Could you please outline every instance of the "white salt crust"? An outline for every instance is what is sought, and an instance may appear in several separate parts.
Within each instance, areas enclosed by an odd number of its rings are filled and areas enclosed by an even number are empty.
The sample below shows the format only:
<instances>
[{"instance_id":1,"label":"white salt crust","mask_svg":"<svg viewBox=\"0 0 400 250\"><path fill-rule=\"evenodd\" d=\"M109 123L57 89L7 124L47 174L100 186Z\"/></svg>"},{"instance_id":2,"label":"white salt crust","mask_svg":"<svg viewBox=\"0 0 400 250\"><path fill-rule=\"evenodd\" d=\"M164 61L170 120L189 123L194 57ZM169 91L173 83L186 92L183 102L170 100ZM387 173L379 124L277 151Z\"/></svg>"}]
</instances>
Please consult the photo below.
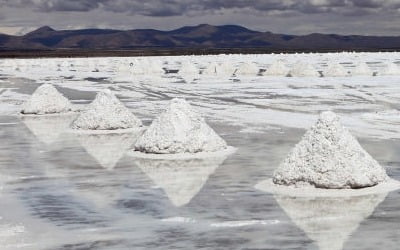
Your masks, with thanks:
<instances>
[{"instance_id":1,"label":"white salt crust","mask_svg":"<svg viewBox=\"0 0 400 250\"><path fill-rule=\"evenodd\" d=\"M43 84L35 90L35 91L32 95L29 100L24 103L20 114L31 114L38 115L53 114L66 113L71 111L71 104L68 99L61 94L53 85L49 84Z\"/></svg>"},{"instance_id":2,"label":"white salt crust","mask_svg":"<svg viewBox=\"0 0 400 250\"><path fill-rule=\"evenodd\" d=\"M383 182L375 186L357 189L332 189L316 188L312 186L301 187L280 185L274 183L272 178L261 182L256 185L255 184L255 188L262 191L276 195L288 196L289 197L344 197L361 196L379 194L384 194L400 189L400 182L396 180L390 178Z\"/></svg>"},{"instance_id":3,"label":"white salt crust","mask_svg":"<svg viewBox=\"0 0 400 250\"><path fill-rule=\"evenodd\" d=\"M349 75L348 71L340 64L336 63L329 65L327 69L323 73L324 76L327 77L344 77Z\"/></svg>"},{"instance_id":4,"label":"white salt crust","mask_svg":"<svg viewBox=\"0 0 400 250\"><path fill-rule=\"evenodd\" d=\"M300 61L293 65L289 73L290 76L295 77L320 77L320 75L318 71L311 65L305 62L302 62Z\"/></svg>"},{"instance_id":5,"label":"white salt crust","mask_svg":"<svg viewBox=\"0 0 400 250\"><path fill-rule=\"evenodd\" d=\"M89 105L88 109L82 112L77 119L73 122L72 127L73 129L82 130L116 130L138 128L142 126L141 122L129 109L124 106L110 90L105 90L98 93L94 101Z\"/></svg>"},{"instance_id":6,"label":"white salt crust","mask_svg":"<svg viewBox=\"0 0 400 250\"><path fill-rule=\"evenodd\" d=\"M212 128L208 126L204 119L196 112L192 108L184 99L173 99L164 113L154 120L150 126L138 140L134 147L135 150L143 153L162 154L196 153L207 152L215 152L227 149L227 144Z\"/></svg>"},{"instance_id":7,"label":"white salt crust","mask_svg":"<svg viewBox=\"0 0 400 250\"><path fill-rule=\"evenodd\" d=\"M332 112L322 112L316 123L304 136L274 173L273 180L275 184L290 186L303 187L313 186L318 188L333 189L342 189L370 187L385 182L388 178L385 169L378 164L360 145L347 129L341 125L340 121L338 116Z\"/></svg>"},{"instance_id":8,"label":"white salt crust","mask_svg":"<svg viewBox=\"0 0 400 250\"><path fill-rule=\"evenodd\" d=\"M285 65L284 61L280 60L278 60L271 64L270 66L267 70L267 71L263 73L263 75L270 76L287 76L289 72L289 68Z\"/></svg>"}]
</instances>

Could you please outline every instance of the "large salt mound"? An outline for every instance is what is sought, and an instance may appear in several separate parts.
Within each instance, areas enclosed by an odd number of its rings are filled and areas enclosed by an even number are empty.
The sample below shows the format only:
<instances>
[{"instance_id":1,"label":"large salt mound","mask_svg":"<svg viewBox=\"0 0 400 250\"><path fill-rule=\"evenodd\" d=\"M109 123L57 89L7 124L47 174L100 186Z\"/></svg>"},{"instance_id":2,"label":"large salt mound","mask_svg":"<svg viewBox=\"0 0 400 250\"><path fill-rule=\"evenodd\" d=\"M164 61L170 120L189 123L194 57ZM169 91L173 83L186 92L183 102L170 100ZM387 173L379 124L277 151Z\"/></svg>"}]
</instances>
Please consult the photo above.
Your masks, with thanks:
<instances>
[{"instance_id":1,"label":"large salt mound","mask_svg":"<svg viewBox=\"0 0 400 250\"><path fill-rule=\"evenodd\" d=\"M327 111L321 114L317 122L305 135L275 172L273 178L275 184L290 186L313 186L317 188L334 189L338 189L361 188L374 186L385 181L388 177L385 171L360 145L347 129L342 126L338 117L332 112Z\"/></svg>"},{"instance_id":2,"label":"large salt mound","mask_svg":"<svg viewBox=\"0 0 400 250\"><path fill-rule=\"evenodd\" d=\"M136 128L142 126L141 121L132 114L116 97L110 90L105 90L98 93L95 99L89 106L87 110L81 113L77 119L73 122L72 127L73 129L92 130L110 130L125 129Z\"/></svg>"},{"instance_id":3,"label":"large salt mound","mask_svg":"<svg viewBox=\"0 0 400 250\"><path fill-rule=\"evenodd\" d=\"M220 136L216 134L212 128L207 125L204 119L199 114L192 110L191 106L184 99L173 99L166 111L153 121L149 127L138 140L135 145L135 150L146 153L161 154L197 153L204 152L214 152L223 150L227 148L227 144Z\"/></svg>"},{"instance_id":4,"label":"large salt mound","mask_svg":"<svg viewBox=\"0 0 400 250\"><path fill-rule=\"evenodd\" d=\"M348 71L340 64L337 63L329 65L326 71L324 71L323 75L326 77L343 77L348 76Z\"/></svg>"},{"instance_id":5,"label":"large salt mound","mask_svg":"<svg viewBox=\"0 0 400 250\"><path fill-rule=\"evenodd\" d=\"M319 77L320 75L316 69L311 65L307 63L298 61L300 62L295 63L289 73L290 76L295 77Z\"/></svg>"},{"instance_id":6,"label":"large salt mound","mask_svg":"<svg viewBox=\"0 0 400 250\"><path fill-rule=\"evenodd\" d=\"M381 75L400 75L400 69L398 65L394 63L389 63L383 70L380 74Z\"/></svg>"},{"instance_id":7,"label":"large salt mound","mask_svg":"<svg viewBox=\"0 0 400 250\"><path fill-rule=\"evenodd\" d=\"M260 70L258 66L254 63L249 63L245 62L245 63L240 64L237 70L236 74L239 75L250 75L254 76L258 75Z\"/></svg>"},{"instance_id":8,"label":"large salt mound","mask_svg":"<svg viewBox=\"0 0 400 250\"><path fill-rule=\"evenodd\" d=\"M372 72L366 63L360 63L355 66L355 67L351 72L352 75L357 76L372 76Z\"/></svg>"},{"instance_id":9,"label":"large salt mound","mask_svg":"<svg viewBox=\"0 0 400 250\"><path fill-rule=\"evenodd\" d=\"M23 105L21 112L23 114L34 114L38 115L49 114L63 113L71 111L71 104L68 99L61 94L55 87L50 84L44 84L37 88L36 90L32 95L30 99Z\"/></svg>"},{"instance_id":10,"label":"large salt mound","mask_svg":"<svg viewBox=\"0 0 400 250\"><path fill-rule=\"evenodd\" d=\"M287 76L289 72L289 70L286 66L284 62L282 60L278 60L271 64L270 66L267 70L267 71L263 73L264 75L273 76Z\"/></svg>"}]
</instances>

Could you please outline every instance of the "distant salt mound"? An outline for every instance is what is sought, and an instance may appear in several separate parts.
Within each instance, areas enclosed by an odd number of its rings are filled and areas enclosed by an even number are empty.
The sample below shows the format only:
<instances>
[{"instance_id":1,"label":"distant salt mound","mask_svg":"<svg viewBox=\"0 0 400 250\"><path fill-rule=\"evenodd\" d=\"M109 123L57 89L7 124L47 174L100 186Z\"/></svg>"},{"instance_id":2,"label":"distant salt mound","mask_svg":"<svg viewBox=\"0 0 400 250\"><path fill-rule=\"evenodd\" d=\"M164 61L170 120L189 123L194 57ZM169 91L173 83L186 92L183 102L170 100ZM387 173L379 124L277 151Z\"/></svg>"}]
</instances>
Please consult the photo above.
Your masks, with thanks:
<instances>
[{"instance_id":1,"label":"distant salt mound","mask_svg":"<svg viewBox=\"0 0 400 250\"><path fill-rule=\"evenodd\" d=\"M131 74L136 75L140 75L159 76L164 74L165 72L160 62L158 61L138 60L137 60L130 65L132 69L130 70Z\"/></svg>"},{"instance_id":2,"label":"distant salt mound","mask_svg":"<svg viewBox=\"0 0 400 250\"><path fill-rule=\"evenodd\" d=\"M111 130L126 129L137 128L143 125L142 124L141 121L132 114L117 98L110 90L105 90L98 93L95 99L89 106L87 110L82 112L77 119L73 122L72 127L73 129L88 130Z\"/></svg>"},{"instance_id":3,"label":"distant salt mound","mask_svg":"<svg viewBox=\"0 0 400 250\"><path fill-rule=\"evenodd\" d=\"M368 65L365 63L360 63L355 66L356 67L352 70L351 74L354 76L372 76L373 73L372 72Z\"/></svg>"},{"instance_id":4,"label":"distant salt mound","mask_svg":"<svg viewBox=\"0 0 400 250\"><path fill-rule=\"evenodd\" d=\"M185 61L185 62L182 63L180 68L179 70L179 74L182 75L197 75L199 74L199 70L193 63Z\"/></svg>"},{"instance_id":5,"label":"distant salt mound","mask_svg":"<svg viewBox=\"0 0 400 250\"><path fill-rule=\"evenodd\" d=\"M205 152L214 152L223 150L227 148L227 144L220 136L216 134L212 128L208 126L204 119L199 114L192 110L192 108L184 99L173 99L165 112L155 119L149 127L137 141L134 147L135 150L143 153L162 154L196 153Z\"/></svg>"},{"instance_id":6,"label":"distant salt mound","mask_svg":"<svg viewBox=\"0 0 400 250\"><path fill-rule=\"evenodd\" d=\"M216 67L216 74L219 76L223 76L230 77L236 72L236 68L229 62L225 62L218 64Z\"/></svg>"},{"instance_id":7,"label":"distant salt mound","mask_svg":"<svg viewBox=\"0 0 400 250\"><path fill-rule=\"evenodd\" d=\"M247 62L240 64L237 70L236 74L240 76L241 75L254 76L258 75L260 70L258 66L254 63L250 63Z\"/></svg>"},{"instance_id":8,"label":"distant salt mound","mask_svg":"<svg viewBox=\"0 0 400 250\"><path fill-rule=\"evenodd\" d=\"M289 72L288 66L287 68L283 60L278 60L271 64L271 65L267 70L267 71L263 73L264 75L271 76L287 76Z\"/></svg>"},{"instance_id":9,"label":"distant salt mound","mask_svg":"<svg viewBox=\"0 0 400 250\"><path fill-rule=\"evenodd\" d=\"M290 76L295 77L319 77L320 75L316 69L310 64L303 62L300 61L293 65L293 66L289 73Z\"/></svg>"},{"instance_id":10,"label":"distant salt mound","mask_svg":"<svg viewBox=\"0 0 400 250\"><path fill-rule=\"evenodd\" d=\"M336 63L329 65L326 71L324 71L324 76L327 77L344 77L349 75L347 70L340 64Z\"/></svg>"},{"instance_id":11,"label":"distant salt mound","mask_svg":"<svg viewBox=\"0 0 400 250\"><path fill-rule=\"evenodd\" d=\"M320 116L317 122L305 135L275 172L273 178L275 184L290 186L313 186L317 188L334 189L348 189L369 187L374 186L385 181L388 177L385 171L360 145L347 129L342 126L337 115L332 112L323 112Z\"/></svg>"},{"instance_id":12,"label":"distant salt mound","mask_svg":"<svg viewBox=\"0 0 400 250\"><path fill-rule=\"evenodd\" d=\"M202 72L202 75L212 76L216 76L217 74L217 70L218 64L214 62L210 62Z\"/></svg>"},{"instance_id":13,"label":"distant salt mound","mask_svg":"<svg viewBox=\"0 0 400 250\"><path fill-rule=\"evenodd\" d=\"M36 90L32 95L30 99L23 105L21 112L23 114L32 114L39 115L50 114L65 113L71 111L71 104L68 99L61 94L53 85L49 84L44 84L39 87Z\"/></svg>"},{"instance_id":14,"label":"distant salt mound","mask_svg":"<svg viewBox=\"0 0 400 250\"><path fill-rule=\"evenodd\" d=\"M394 63L389 63L382 71L380 74L381 75L400 75L400 69L398 65Z\"/></svg>"}]
</instances>

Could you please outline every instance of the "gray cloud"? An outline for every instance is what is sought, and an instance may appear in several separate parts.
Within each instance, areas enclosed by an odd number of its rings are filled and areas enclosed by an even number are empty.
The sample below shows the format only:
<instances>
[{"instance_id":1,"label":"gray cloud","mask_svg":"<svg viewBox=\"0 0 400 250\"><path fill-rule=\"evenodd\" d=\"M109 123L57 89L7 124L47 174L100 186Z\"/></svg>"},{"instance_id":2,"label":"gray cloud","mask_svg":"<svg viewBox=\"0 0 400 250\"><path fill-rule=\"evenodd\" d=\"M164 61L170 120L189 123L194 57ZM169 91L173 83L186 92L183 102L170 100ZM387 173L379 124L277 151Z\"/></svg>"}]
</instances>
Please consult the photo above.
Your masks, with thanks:
<instances>
[{"instance_id":1,"label":"gray cloud","mask_svg":"<svg viewBox=\"0 0 400 250\"><path fill-rule=\"evenodd\" d=\"M98 9L120 13L127 13L148 16L175 16L184 15L188 13L195 14L202 14L205 12L220 11L226 9L250 9L267 14L270 13L291 12L307 14L324 13L336 13L341 14L350 12L355 14L360 13L364 14L369 11L386 10L397 10L400 6L400 0L255 0L251 1L245 0L205 0L201 1L195 0L117 0L22 0L0 0L0 6L19 7L28 7L34 10L44 12L55 12L70 11L83 12Z\"/></svg>"},{"instance_id":2,"label":"gray cloud","mask_svg":"<svg viewBox=\"0 0 400 250\"><path fill-rule=\"evenodd\" d=\"M400 28L397 23L400 16L400 0L139 0L0 0L0 14L3 18L0 27L7 31L11 26L20 32L43 25L50 25L59 29L82 28L90 27L126 29L141 28L171 29L186 25L193 25L201 23L220 24L237 24L264 31L269 30L275 32L301 34L313 32L359 34L400 34Z\"/></svg>"}]
</instances>

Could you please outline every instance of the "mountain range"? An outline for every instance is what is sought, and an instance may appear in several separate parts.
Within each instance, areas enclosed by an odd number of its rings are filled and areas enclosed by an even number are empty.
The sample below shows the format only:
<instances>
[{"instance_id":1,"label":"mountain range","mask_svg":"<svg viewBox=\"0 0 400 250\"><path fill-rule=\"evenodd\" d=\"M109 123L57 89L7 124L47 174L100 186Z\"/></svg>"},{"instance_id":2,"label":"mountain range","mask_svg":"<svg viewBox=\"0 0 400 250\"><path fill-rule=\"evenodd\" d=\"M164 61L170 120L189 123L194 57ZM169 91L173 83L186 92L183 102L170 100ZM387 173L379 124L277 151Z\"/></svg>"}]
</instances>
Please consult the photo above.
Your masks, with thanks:
<instances>
[{"instance_id":1,"label":"mountain range","mask_svg":"<svg viewBox=\"0 0 400 250\"><path fill-rule=\"evenodd\" d=\"M318 50L381 49L400 49L400 36L370 36L323 34L315 33L307 35L290 35L256 31L235 25L216 26L205 24L194 26L187 26L169 31L163 31L151 29L122 30L102 29L62 30L55 30L47 25L22 36L16 36L0 34L0 50L44 50L67 49L94 49L98 50L104 49L111 50L116 49L165 48L171 49L176 48L262 48L282 50L286 49L295 50Z\"/></svg>"}]
</instances>

